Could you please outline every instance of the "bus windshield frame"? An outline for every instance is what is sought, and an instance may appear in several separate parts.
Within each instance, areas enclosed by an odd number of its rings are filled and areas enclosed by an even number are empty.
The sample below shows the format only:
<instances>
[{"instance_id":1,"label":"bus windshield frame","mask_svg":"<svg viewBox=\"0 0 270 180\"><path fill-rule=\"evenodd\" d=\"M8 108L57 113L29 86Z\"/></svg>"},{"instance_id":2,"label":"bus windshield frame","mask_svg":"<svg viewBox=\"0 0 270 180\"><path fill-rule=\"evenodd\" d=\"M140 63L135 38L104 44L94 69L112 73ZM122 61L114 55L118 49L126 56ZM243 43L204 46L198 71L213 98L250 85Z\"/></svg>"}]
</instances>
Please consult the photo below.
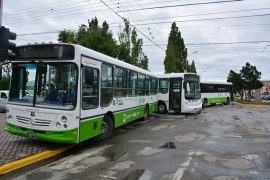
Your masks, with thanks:
<instances>
[{"instance_id":1,"label":"bus windshield frame","mask_svg":"<svg viewBox=\"0 0 270 180\"><path fill-rule=\"evenodd\" d=\"M54 63L52 62L32 62L30 63L12 63L12 73L10 85L10 91L8 103L11 104L26 106L59 109L66 109L68 110L75 109L77 100L76 97L76 92L78 92L77 84L78 80L78 68L75 63L63 62Z\"/></svg>"}]
</instances>

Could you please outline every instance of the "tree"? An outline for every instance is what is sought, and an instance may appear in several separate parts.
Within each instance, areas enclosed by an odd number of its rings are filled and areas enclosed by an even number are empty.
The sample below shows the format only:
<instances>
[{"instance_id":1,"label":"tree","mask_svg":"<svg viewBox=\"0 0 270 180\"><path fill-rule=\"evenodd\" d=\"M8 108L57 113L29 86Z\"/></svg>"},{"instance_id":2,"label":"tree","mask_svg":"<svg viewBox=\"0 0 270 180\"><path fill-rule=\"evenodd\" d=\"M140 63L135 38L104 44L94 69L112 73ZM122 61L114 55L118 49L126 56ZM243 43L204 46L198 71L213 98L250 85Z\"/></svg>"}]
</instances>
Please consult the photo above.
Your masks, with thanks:
<instances>
[{"instance_id":1,"label":"tree","mask_svg":"<svg viewBox=\"0 0 270 180\"><path fill-rule=\"evenodd\" d=\"M234 89L234 93L239 93L241 97L242 100L243 98L245 86L245 83L243 79L242 78L240 73L236 73L233 71L231 69L227 79L227 82L232 82L233 84Z\"/></svg>"},{"instance_id":2,"label":"tree","mask_svg":"<svg viewBox=\"0 0 270 180\"><path fill-rule=\"evenodd\" d=\"M167 46L165 59L164 61L165 73L178 72L184 72L185 68L186 70L188 65L187 62L187 49L185 46L183 38L182 39L181 34L175 22L172 25L170 35L169 33L168 44Z\"/></svg>"},{"instance_id":3,"label":"tree","mask_svg":"<svg viewBox=\"0 0 270 180\"><path fill-rule=\"evenodd\" d=\"M90 22L88 19L88 26L83 24L79 27L79 29L77 33L75 33L69 30L65 30L60 32L58 36L58 41L63 42L72 42L86 47L94 50L112 57L116 57L117 55L117 43L113 36L112 32L109 30L109 26L105 20L103 23L101 28L98 24L98 20L95 16Z\"/></svg>"},{"instance_id":4,"label":"tree","mask_svg":"<svg viewBox=\"0 0 270 180\"><path fill-rule=\"evenodd\" d=\"M122 31L123 32L118 33L119 46L118 47L118 58L123 61L131 64L130 56L131 46L130 40L131 30L129 22L127 19L123 19L125 25Z\"/></svg>"},{"instance_id":5,"label":"tree","mask_svg":"<svg viewBox=\"0 0 270 180\"><path fill-rule=\"evenodd\" d=\"M0 90L8 90L9 88L10 76L3 76L1 80L0 81Z\"/></svg>"},{"instance_id":6,"label":"tree","mask_svg":"<svg viewBox=\"0 0 270 180\"><path fill-rule=\"evenodd\" d=\"M118 33L118 36L120 44L119 46L118 53L118 58L123 61L128 63L139 67L144 69L148 70L148 57L144 54L142 49L143 41L140 37L139 39L135 27L131 32L130 23L127 19L124 19L125 26L122 32Z\"/></svg>"},{"instance_id":7,"label":"tree","mask_svg":"<svg viewBox=\"0 0 270 180\"><path fill-rule=\"evenodd\" d=\"M245 82L246 89L248 90L248 97L250 101L251 99L251 90L256 89L262 88L263 87L263 83L260 81L259 80L261 77L261 72L257 71L256 67L251 65L247 62L245 68L244 65L240 71L240 73L242 78Z\"/></svg>"},{"instance_id":8,"label":"tree","mask_svg":"<svg viewBox=\"0 0 270 180\"><path fill-rule=\"evenodd\" d=\"M194 59L191 64L192 65L188 65L188 67L187 71L190 72L197 73L196 70ZM188 64L188 61L187 62Z\"/></svg>"},{"instance_id":9,"label":"tree","mask_svg":"<svg viewBox=\"0 0 270 180\"><path fill-rule=\"evenodd\" d=\"M243 66L239 73L235 73L235 72L231 70L228 76L227 80L228 82L232 82L235 90L239 92L241 96L241 100L242 98L243 100L244 90L248 90L248 100L251 100L251 90L256 89L262 88L263 86L263 85L259 80L261 77L261 72L257 71L256 67L251 65L247 62L245 67Z\"/></svg>"}]
</instances>

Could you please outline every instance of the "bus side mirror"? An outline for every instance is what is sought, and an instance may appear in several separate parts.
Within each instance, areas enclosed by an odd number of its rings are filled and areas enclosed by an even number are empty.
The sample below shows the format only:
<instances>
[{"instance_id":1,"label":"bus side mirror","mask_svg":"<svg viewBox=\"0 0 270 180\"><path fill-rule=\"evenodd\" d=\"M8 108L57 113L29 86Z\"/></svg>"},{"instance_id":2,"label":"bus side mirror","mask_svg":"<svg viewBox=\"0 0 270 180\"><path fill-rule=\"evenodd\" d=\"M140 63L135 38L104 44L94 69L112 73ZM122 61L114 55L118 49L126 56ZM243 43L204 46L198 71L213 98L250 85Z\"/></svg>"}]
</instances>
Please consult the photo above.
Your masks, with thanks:
<instances>
[{"instance_id":1,"label":"bus side mirror","mask_svg":"<svg viewBox=\"0 0 270 180\"><path fill-rule=\"evenodd\" d=\"M94 72L92 68L86 68L85 71L85 76L86 84L91 85L93 85L94 81Z\"/></svg>"}]
</instances>

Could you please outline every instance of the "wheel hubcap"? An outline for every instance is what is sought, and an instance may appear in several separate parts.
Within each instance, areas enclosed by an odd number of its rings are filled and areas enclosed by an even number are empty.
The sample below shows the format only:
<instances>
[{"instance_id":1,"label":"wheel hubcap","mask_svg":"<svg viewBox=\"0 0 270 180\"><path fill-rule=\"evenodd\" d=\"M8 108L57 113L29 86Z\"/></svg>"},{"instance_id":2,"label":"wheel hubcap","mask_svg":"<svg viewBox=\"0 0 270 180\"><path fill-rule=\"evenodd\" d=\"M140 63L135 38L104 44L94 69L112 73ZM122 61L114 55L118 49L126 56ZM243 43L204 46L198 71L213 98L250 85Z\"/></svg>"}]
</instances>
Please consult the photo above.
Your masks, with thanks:
<instances>
[{"instance_id":1,"label":"wheel hubcap","mask_svg":"<svg viewBox=\"0 0 270 180\"><path fill-rule=\"evenodd\" d=\"M106 134L106 133L108 130L108 124L105 122L103 122L102 125L101 133L102 135Z\"/></svg>"}]
</instances>

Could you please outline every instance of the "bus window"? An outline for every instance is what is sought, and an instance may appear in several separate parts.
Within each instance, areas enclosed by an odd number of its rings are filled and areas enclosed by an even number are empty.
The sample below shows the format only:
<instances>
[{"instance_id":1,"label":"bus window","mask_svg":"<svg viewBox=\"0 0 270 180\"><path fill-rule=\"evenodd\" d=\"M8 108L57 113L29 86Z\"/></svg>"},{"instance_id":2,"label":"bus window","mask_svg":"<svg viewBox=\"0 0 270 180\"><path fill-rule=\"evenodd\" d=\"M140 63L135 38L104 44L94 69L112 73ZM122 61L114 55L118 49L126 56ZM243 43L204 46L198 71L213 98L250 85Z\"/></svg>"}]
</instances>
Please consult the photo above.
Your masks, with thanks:
<instances>
[{"instance_id":1,"label":"bus window","mask_svg":"<svg viewBox=\"0 0 270 180\"><path fill-rule=\"evenodd\" d=\"M98 107L99 103L99 94L98 90L99 85L98 76L98 71L99 70L88 67L84 67L83 70L82 75L83 73L82 80L83 81L82 88L82 108L85 109L94 108ZM91 72L92 78L89 78L93 80L92 81L88 81L89 77L86 77L90 75L86 72Z\"/></svg>"},{"instance_id":2,"label":"bus window","mask_svg":"<svg viewBox=\"0 0 270 180\"><path fill-rule=\"evenodd\" d=\"M101 67L101 106L108 106L110 103L112 99L113 95L113 91L112 76L112 66L110 66L106 64L102 64Z\"/></svg>"},{"instance_id":3,"label":"bus window","mask_svg":"<svg viewBox=\"0 0 270 180\"><path fill-rule=\"evenodd\" d=\"M159 79L159 93L165 94L168 93L168 79Z\"/></svg>"},{"instance_id":4,"label":"bus window","mask_svg":"<svg viewBox=\"0 0 270 180\"><path fill-rule=\"evenodd\" d=\"M140 96L144 96L145 94L145 75L139 74L138 77L138 95Z\"/></svg>"},{"instance_id":5,"label":"bus window","mask_svg":"<svg viewBox=\"0 0 270 180\"><path fill-rule=\"evenodd\" d=\"M126 70L116 67L114 70L114 96L119 97L127 96L127 70Z\"/></svg>"},{"instance_id":6,"label":"bus window","mask_svg":"<svg viewBox=\"0 0 270 180\"><path fill-rule=\"evenodd\" d=\"M146 92L146 95L150 95L150 90L151 86L150 88L151 84L150 85L151 81L151 78L148 76L147 75L145 80L146 84L145 88Z\"/></svg>"},{"instance_id":7,"label":"bus window","mask_svg":"<svg viewBox=\"0 0 270 180\"><path fill-rule=\"evenodd\" d=\"M151 82L151 93L152 95L156 95L157 94L158 86L158 79L156 78L150 78L152 79Z\"/></svg>"},{"instance_id":8,"label":"bus window","mask_svg":"<svg viewBox=\"0 0 270 180\"><path fill-rule=\"evenodd\" d=\"M137 82L138 78L137 73L130 71L129 74L129 80L128 95L131 96L137 96Z\"/></svg>"}]
</instances>

